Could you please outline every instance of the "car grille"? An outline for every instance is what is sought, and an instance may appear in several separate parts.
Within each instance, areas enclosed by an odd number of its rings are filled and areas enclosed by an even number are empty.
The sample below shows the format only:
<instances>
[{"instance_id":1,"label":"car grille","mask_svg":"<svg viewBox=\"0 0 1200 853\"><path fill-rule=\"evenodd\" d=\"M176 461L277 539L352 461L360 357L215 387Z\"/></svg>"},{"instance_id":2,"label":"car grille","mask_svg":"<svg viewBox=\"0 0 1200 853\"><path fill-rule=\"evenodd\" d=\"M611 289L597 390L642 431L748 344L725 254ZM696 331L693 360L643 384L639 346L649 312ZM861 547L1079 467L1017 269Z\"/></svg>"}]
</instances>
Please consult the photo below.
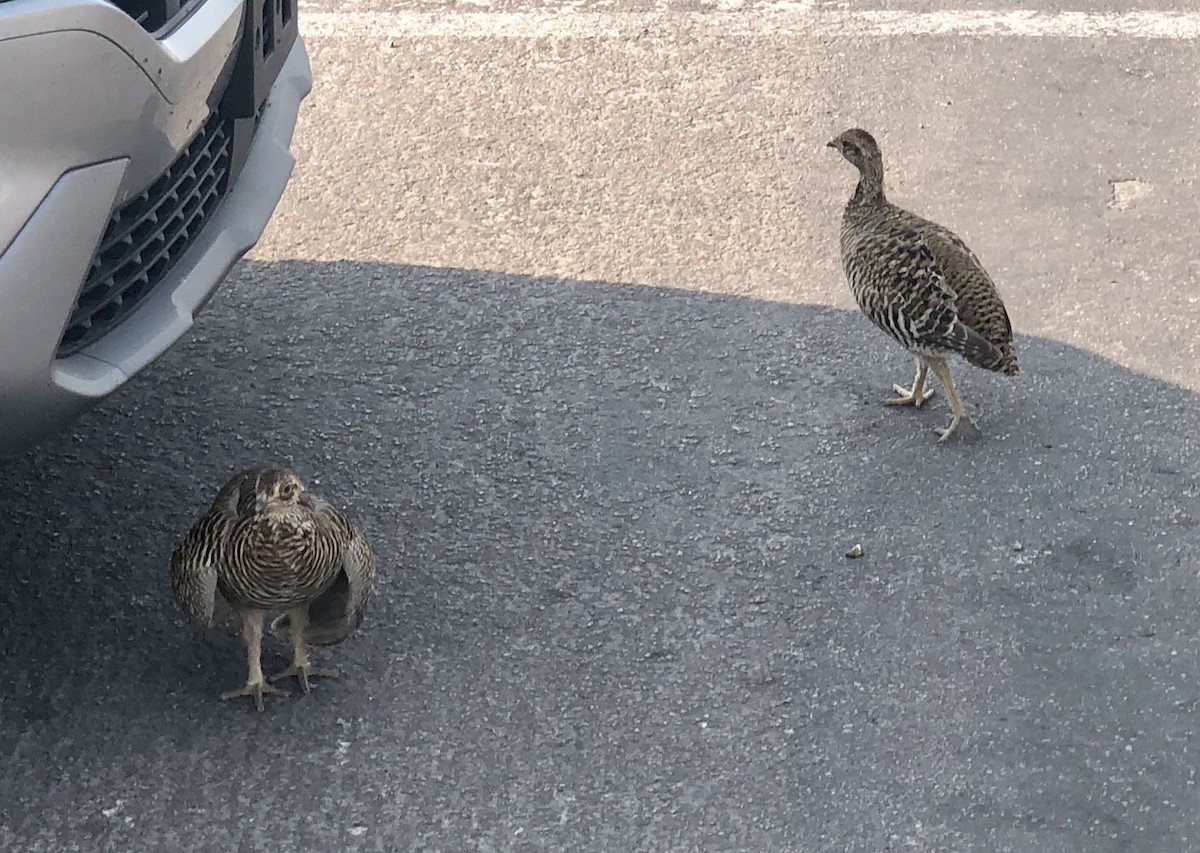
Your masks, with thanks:
<instances>
[{"instance_id":1,"label":"car grille","mask_svg":"<svg viewBox=\"0 0 1200 853\"><path fill-rule=\"evenodd\" d=\"M150 32L157 32L198 0L109 0L115 5L135 20L146 30Z\"/></svg>"},{"instance_id":2,"label":"car grille","mask_svg":"<svg viewBox=\"0 0 1200 853\"><path fill-rule=\"evenodd\" d=\"M228 190L231 167L232 133L228 122L215 112L172 165L146 191L128 201L112 215L58 347L58 358L67 357L85 348L119 324L160 285L203 230Z\"/></svg>"}]
</instances>

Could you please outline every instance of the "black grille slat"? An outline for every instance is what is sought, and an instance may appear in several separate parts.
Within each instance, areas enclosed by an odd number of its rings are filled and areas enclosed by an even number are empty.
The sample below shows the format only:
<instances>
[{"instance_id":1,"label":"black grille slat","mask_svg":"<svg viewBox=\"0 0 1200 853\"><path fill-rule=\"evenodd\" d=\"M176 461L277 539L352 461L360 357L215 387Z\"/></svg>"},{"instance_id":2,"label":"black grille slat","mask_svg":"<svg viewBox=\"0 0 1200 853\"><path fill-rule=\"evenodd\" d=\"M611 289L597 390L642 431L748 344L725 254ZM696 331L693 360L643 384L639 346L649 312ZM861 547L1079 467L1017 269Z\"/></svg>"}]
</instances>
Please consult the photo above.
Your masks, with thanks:
<instances>
[{"instance_id":1,"label":"black grille slat","mask_svg":"<svg viewBox=\"0 0 1200 853\"><path fill-rule=\"evenodd\" d=\"M115 261L103 263L99 277L103 280L145 249L148 244L161 237L164 217L160 214L163 210L174 211L179 203L179 192L182 182L190 175L195 179L195 168L191 168L181 173L172 186L165 188L156 196L149 196L153 188L123 207L120 214L120 221L129 223L121 227L114 218L97 253L97 258L112 257L112 249L129 238L129 250ZM212 134L204 149L195 159L212 159L211 146L215 140L226 140L227 134ZM126 211L130 207L145 201L149 197L154 203L150 205L140 204L146 209L138 218L132 218ZM192 145L181 154L180 162L191 160ZM141 228L149 229L141 239L130 236Z\"/></svg>"},{"instance_id":2,"label":"black grille slat","mask_svg":"<svg viewBox=\"0 0 1200 853\"><path fill-rule=\"evenodd\" d=\"M68 357L89 345L118 325L162 283L181 256L190 248L228 190L232 155L232 135L227 121L214 113L171 166L147 190L127 202L112 215L58 347L58 357Z\"/></svg>"},{"instance_id":3,"label":"black grille slat","mask_svg":"<svg viewBox=\"0 0 1200 853\"><path fill-rule=\"evenodd\" d=\"M110 0L119 8L131 17L148 32L157 32L180 16L184 12L189 10L196 0Z\"/></svg>"}]
</instances>

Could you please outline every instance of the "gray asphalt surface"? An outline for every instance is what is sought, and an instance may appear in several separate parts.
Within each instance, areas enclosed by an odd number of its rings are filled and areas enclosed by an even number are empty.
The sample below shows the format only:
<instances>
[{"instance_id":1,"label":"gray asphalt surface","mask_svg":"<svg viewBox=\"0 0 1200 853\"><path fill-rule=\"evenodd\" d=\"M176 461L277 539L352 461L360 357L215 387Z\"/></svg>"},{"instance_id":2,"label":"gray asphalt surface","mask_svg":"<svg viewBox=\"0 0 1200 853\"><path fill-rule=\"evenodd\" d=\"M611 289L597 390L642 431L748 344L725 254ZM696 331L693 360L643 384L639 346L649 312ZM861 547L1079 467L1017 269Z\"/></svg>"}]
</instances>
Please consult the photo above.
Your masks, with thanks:
<instances>
[{"instance_id":1,"label":"gray asphalt surface","mask_svg":"<svg viewBox=\"0 0 1200 853\"><path fill-rule=\"evenodd\" d=\"M1195 231L1194 43L926 38L811 43L695 37L648 41L409 40L399 49L340 38L311 42L319 84L298 137L299 171L270 233L209 306L192 335L116 397L26 457L0 461L0 661L0 850L108 850L1193 851L1200 828L1194 752L1200 748L1198 396ZM245 679L240 641L226 629L196 641L168 596L169 550L232 469L266 458L291 464L362 523L382 558L384 577L362 632L319 657L347 676L266 708L216 698ZM959 366L960 390L979 407L981 433L938 447L944 398L917 413L880 407L892 383L911 379L910 361L852 310L836 265L836 219L853 177L821 144L850 123L878 130L896 199L957 228L992 267L1018 326L1023 375L1015 381ZM1117 210L1110 181L1136 181L1146 194ZM925 82L920 76L948 53L964 64ZM269 644L265 667L282 667L288 650Z\"/></svg>"}]
</instances>

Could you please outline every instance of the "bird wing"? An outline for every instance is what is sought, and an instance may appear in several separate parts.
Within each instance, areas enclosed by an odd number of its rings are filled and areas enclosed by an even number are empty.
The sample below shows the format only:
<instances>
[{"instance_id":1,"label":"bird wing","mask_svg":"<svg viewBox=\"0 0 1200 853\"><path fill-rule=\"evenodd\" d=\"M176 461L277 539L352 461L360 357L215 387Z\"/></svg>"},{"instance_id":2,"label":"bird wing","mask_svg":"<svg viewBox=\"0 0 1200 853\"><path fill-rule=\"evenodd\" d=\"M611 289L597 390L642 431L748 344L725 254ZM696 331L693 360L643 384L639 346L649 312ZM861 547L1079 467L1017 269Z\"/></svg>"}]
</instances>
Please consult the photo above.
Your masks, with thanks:
<instances>
[{"instance_id":1,"label":"bird wing","mask_svg":"<svg viewBox=\"0 0 1200 853\"><path fill-rule=\"evenodd\" d=\"M360 626L377 577L377 560L367 540L346 513L318 498L314 503L319 523L340 541L338 572L332 585L308 604L308 624L304 632L306 642L316 645L333 645L341 642ZM285 614L272 621L271 630L278 636L286 636L289 629L289 617Z\"/></svg>"},{"instance_id":2,"label":"bird wing","mask_svg":"<svg viewBox=\"0 0 1200 853\"><path fill-rule=\"evenodd\" d=\"M219 517L209 513L195 525L173 551L171 558L171 585L173 597L193 622L200 628L207 628L213 623L217 586L217 562L220 553L219 538L222 532Z\"/></svg>"},{"instance_id":3,"label":"bird wing","mask_svg":"<svg viewBox=\"0 0 1200 853\"><path fill-rule=\"evenodd\" d=\"M1013 375L1018 372L1011 321L997 288L979 259L960 237L948 228L898 208L902 212L906 223L931 250L941 271L956 295L956 310L963 323L997 348L999 359L990 356L976 362L980 366Z\"/></svg>"},{"instance_id":4,"label":"bird wing","mask_svg":"<svg viewBox=\"0 0 1200 853\"><path fill-rule=\"evenodd\" d=\"M173 597L195 624L204 629L212 625L217 607L221 602L217 594L219 562L232 525L236 519L241 493L253 486L263 467L245 469L231 477L220 490L204 516L192 527L174 550L171 557L171 582Z\"/></svg>"},{"instance_id":5,"label":"bird wing","mask_svg":"<svg viewBox=\"0 0 1200 853\"><path fill-rule=\"evenodd\" d=\"M886 273L877 279L877 293L864 295L870 310L864 311L874 322L906 346L955 352L976 363L1001 358L997 347L964 322L959 311L959 295L945 274L929 244L917 230L906 228L892 231L880 236L888 245L878 246L864 245L863 249L885 260Z\"/></svg>"}]
</instances>

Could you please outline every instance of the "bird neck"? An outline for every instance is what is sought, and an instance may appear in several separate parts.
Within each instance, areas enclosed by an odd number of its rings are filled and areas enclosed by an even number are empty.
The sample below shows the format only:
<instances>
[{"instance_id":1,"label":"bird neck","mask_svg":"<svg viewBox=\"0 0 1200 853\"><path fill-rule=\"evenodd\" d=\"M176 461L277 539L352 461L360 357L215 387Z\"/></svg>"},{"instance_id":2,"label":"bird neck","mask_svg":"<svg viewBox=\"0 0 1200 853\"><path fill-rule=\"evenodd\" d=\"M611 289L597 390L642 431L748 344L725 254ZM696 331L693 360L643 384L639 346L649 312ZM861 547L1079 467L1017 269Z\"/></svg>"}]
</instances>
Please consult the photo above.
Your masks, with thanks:
<instances>
[{"instance_id":1,"label":"bird neck","mask_svg":"<svg viewBox=\"0 0 1200 853\"><path fill-rule=\"evenodd\" d=\"M886 200L883 187L883 171L881 159L874 159L865 164L860 170L860 178L851 202L860 205L884 203Z\"/></svg>"}]
</instances>

